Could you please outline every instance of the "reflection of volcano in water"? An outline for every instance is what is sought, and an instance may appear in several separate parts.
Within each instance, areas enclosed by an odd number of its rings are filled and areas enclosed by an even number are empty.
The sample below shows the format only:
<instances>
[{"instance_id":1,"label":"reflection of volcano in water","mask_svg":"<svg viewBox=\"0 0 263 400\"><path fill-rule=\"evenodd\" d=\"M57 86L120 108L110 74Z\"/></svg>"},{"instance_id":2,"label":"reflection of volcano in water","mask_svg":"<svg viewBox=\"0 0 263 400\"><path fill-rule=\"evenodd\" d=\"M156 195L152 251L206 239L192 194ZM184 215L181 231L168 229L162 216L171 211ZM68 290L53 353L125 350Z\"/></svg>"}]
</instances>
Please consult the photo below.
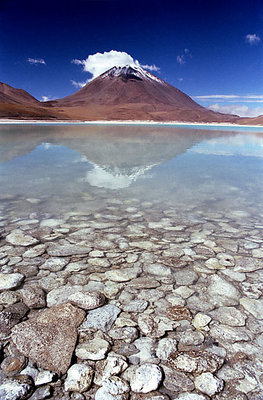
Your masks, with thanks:
<instances>
[{"instance_id":1,"label":"reflection of volcano in water","mask_svg":"<svg viewBox=\"0 0 263 400\"><path fill-rule=\"evenodd\" d=\"M119 189L128 187L139 178L144 177L146 172L152 169L157 164L145 166L123 169L115 167L116 168L112 168L105 166L100 166L93 163L93 169L87 172L86 178L82 179L82 181L86 181L92 186L101 187L109 189Z\"/></svg>"},{"instance_id":2,"label":"reflection of volcano in water","mask_svg":"<svg viewBox=\"0 0 263 400\"><path fill-rule=\"evenodd\" d=\"M115 189L126 188L140 178L145 177L147 172L151 170L154 166L159 165L187 151L197 144L206 140L235 136L240 132L191 129L160 126L86 126L80 125L60 126L8 126L0 127L0 162L11 160L18 156L27 154L43 143L59 146L63 146L76 152L86 161L90 164L91 169L83 175L83 169L76 172L80 175L71 178L79 182L86 182L93 186ZM70 173L64 170L65 175Z\"/></svg>"}]
</instances>

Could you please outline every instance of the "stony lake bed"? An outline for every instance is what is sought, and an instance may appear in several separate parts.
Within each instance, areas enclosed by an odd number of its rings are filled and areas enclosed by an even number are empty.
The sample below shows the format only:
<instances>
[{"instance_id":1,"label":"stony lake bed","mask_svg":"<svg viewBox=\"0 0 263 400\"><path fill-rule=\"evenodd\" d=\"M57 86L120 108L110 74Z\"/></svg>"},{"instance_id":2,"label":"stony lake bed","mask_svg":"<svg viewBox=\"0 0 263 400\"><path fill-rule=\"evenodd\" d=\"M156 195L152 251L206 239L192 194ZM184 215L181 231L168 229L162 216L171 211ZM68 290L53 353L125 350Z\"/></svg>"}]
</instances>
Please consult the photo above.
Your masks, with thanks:
<instances>
[{"instance_id":1,"label":"stony lake bed","mask_svg":"<svg viewBox=\"0 0 263 400\"><path fill-rule=\"evenodd\" d=\"M16 399L175 400L202 400L206 399L229 400L262 400L263 386L263 248L262 155L263 133L258 130L253 132L141 127L56 127L5 127L0 127L0 235L0 306L1 348L0 399Z\"/></svg>"}]
</instances>

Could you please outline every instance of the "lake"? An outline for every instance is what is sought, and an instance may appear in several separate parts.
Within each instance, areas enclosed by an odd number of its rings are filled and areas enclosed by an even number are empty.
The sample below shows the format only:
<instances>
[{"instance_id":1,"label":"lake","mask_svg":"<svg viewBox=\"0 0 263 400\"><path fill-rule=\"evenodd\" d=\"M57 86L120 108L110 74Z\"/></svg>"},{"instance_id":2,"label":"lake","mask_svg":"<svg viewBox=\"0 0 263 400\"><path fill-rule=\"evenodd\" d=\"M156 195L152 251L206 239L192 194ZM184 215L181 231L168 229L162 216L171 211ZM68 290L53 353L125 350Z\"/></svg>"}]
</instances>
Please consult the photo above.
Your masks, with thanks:
<instances>
[{"instance_id":1,"label":"lake","mask_svg":"<svg viewBox=\"0 0 263 400\"><path fill-rule=\"evenodd\" d=\"M111 353L124 356L128 366L117 373L130 382L132 391L137 392L132 373L134 366L150 365L148 373L155 375L158 364L163 377L157 385L162 396L173 399L185 392L218 395L217 399L261 399L263 366L263 274L263 128L170 126L158 125L91 125L77 124L65 125L47 124L36 125L2 124L0 128L0 227L1 231L0 264L2 274L10 275L17 273L21 275L19 283L9 287L2 286L2 290L12 290L13 300L0 299L2 308L16 304L21 299L30 308L28 318L36 318L36 309L42 310L67 302L70 295L86 296L90 294L103 293L106 303L118 309L107 326L96 328L89 312L84 323L79 328L80 341L75 350L78 360L99 360L84 356L83 343L91 339L90 334L108 341L111 352L101 358L107 363ZM29 293L37 289L43 303L37 306L31 304ZM106 369L105 364L95 380L99 386ZM47 361L39 367L52 370L56 369ZM80 300L75 300L74 305L84 308ZM194 360L196 370L191 368L189 358ZM207 393L201 390L203 384L207 386ZM104 306L95 310L104 310Z\"/></svg>"}]
</instances>

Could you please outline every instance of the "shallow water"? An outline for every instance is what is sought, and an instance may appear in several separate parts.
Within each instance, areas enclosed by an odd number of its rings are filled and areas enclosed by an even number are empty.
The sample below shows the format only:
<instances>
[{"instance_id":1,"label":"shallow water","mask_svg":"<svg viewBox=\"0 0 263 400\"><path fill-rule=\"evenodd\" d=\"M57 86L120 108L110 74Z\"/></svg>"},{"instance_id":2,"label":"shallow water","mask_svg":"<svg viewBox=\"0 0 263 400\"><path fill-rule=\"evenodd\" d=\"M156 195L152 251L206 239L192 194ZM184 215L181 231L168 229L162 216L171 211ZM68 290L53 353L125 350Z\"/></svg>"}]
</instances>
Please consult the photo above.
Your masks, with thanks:
<instances>
[{"instance_id":1,"label":"shallow water","mask_svg":"<svg viewBox=\"0 0 263 400\"><path fill-rule=\"evenodd\" d=\"M51 307L70 301L70 295L77 298L73 304L85 309L82 302L97 295L118 311L103 328L96 326L108 318L105 308L98 304L93 307L100 316L95 318L88 310L85 322L78 328L79 340L73 353L73 363L87 363L96 372L94 382L85 395L85 399L94 400L94 394L111 373L113 363L115 373L130 384L132 392L131 400L150 398L140 392L140 385L146 385L158 367L160 379L148 391L158 388L160 400L187 398L189 393L197 399L212 398L218 400L262 400L263 352L263 133L259 128L207 129L166 126L2 125L0 129L0 293L0 311L8 309L1 323L13 312L7 307L21 305L21 299L29 308L26 316L16 316L18 324L22 317L28 324ZM66 371L70 364L57 367L52 355L63 354L63 348L53 349L53 340L48 345L45 353L38 359L38 345L22 332L12 338L22 345L19 350L40 368L57 372ZM17 354L9 340L11 329L8 324L0 335L0 341L5 343L0 373L0 392L2 375L10 366L10 354ZM65 374L51 385L52 399L75 399L74 394L65 397ZM91 355L83 355L82 346L89 346L92 338L107 342L103 361L98 361L96 343L92 343ZM46 323L43 336L37 331L41 345L46 346L46 332L51 332L56 321L57 307L52 309L52 322ZM149 369L144 382L138 382L137 367L145 368L145 362ZM16 283L12 281L14 272L18 274ZM22 365L28 361L19 355ZM120 354L125 364L120 367ZM29 343L33 350L29 355Z\"/></svg>"},{"instance_id":2,"label":"shallow water","mask_svg":"<svg viewBox=\"0 0 263 400\"><path fill-rule=\"evenodd\" d=\"M258 215L262 213L263 201L263 192L261 186L263 179L263 133L257 129L249 128L245 131L189 129L174 127L108 126L28 126L11 125L0 127L0 193L3 203L6 195L16 199L16 211L18 218L21 211L30 208L42 212L61 214L70 210L87 211L104 205L107 200L116 197L124 201L135 199L140 202L151 201L163 210L169 206L175 207L180 213L188 215L189 210L202 210L227 213L232 210L249 211ZM42 202L34 206L25 199L36 198Z\"/></svg>"}]
</instances>

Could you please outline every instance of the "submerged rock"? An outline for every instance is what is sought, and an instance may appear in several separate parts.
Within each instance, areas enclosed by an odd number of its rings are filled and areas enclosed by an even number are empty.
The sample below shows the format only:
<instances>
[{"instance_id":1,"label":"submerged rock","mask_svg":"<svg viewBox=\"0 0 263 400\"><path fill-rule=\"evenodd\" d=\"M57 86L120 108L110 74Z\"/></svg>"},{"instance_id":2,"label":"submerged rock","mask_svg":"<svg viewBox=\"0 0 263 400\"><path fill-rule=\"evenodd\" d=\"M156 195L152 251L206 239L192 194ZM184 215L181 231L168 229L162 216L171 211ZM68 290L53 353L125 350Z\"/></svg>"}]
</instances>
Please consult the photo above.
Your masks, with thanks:
<instances>
[{"instance_id":1,"label":"submerged rock","mask_svg":"<svg viewBox=\"0 0 263 400\"><path fill-rule=\"evenodd\" d=\"M83 364L73 364L69 369L67 375L64 386L65 387L65 391L76 392L82 393L89 389L90 385L91 385L94 372L92 368L90 366Z\"/></svg>"},{"instance_id":2,"label":"submerged rock","mask_svg":"<svg viewBox=\"0 0 263 400\"><path fill-rule=\"evenodd\" d=\"M14 230L10 233L10 234L6 236L6 241L14 245L19 246L24 246L26 247L35 244L39 242L39 240L29 235L25 234L22 230L18 229Z\"/></svg>"},{"instance_id":3,"label":"submerged rock","mask_svg":"<svg viewBox=\"0 0 263 400\"><path fill-rule=\"evenodd\" d=\"M19 273L9 273L11 274L0 273L0 291L15 289L20 286L24 279L24 275L23 275Z\"/></svg>"},{"instance_id":4,"label":"submerged rock","mask_svg":"<svg viewBox=\"0 0 263 400\"><path fill-rule=\"evenodd\" d=\"M9 378L3 381L0 385L0 399L3 400L19 400L26 399L29 397L33 390L33 383L32 379L28 376L22 375L14 377L10 378Z\"/></svg>"},{"instance_id":5,"label":"submerged rock","mask_svg":"<svg viewBox=\"0 0 263 400\"><path fill-rule=\"evenodd\" d=\"M81 326L80 329L86 329L93 328L99 330L101 330L105 332L111 329L111 328L121 311L119 308L112 304L108 304L97 309L89 312L85 320Z\"/></svg>"},{"instance_id":6,"label":"submerged rock","mask_svg":"<svg viewBox=\"0 0 263 400\"><path fill-rule=\"evenodd\" d=\"M65 373L70 365L72 354L74 350L77 338L77 328L83 320L85 316L85 312L69 304L63 304L41 312L31 319L21 323L15 326L12 331L12 339L19 351L37 364L41 368L52 371Z\"/></svg>"},{"instance_id":7,"label":"submerged rock","mask_svg":"<svg viewBox=\"0 0 263 400\"><path fill-rule=\"evenodd\" d=\"M157 389L162 379L163 374L161 369L158 365L152 364L144 364L137 368L133 374L130 383L132 391L136 392L137 393L147 393Z\"/></svg>"}]
</instances>

